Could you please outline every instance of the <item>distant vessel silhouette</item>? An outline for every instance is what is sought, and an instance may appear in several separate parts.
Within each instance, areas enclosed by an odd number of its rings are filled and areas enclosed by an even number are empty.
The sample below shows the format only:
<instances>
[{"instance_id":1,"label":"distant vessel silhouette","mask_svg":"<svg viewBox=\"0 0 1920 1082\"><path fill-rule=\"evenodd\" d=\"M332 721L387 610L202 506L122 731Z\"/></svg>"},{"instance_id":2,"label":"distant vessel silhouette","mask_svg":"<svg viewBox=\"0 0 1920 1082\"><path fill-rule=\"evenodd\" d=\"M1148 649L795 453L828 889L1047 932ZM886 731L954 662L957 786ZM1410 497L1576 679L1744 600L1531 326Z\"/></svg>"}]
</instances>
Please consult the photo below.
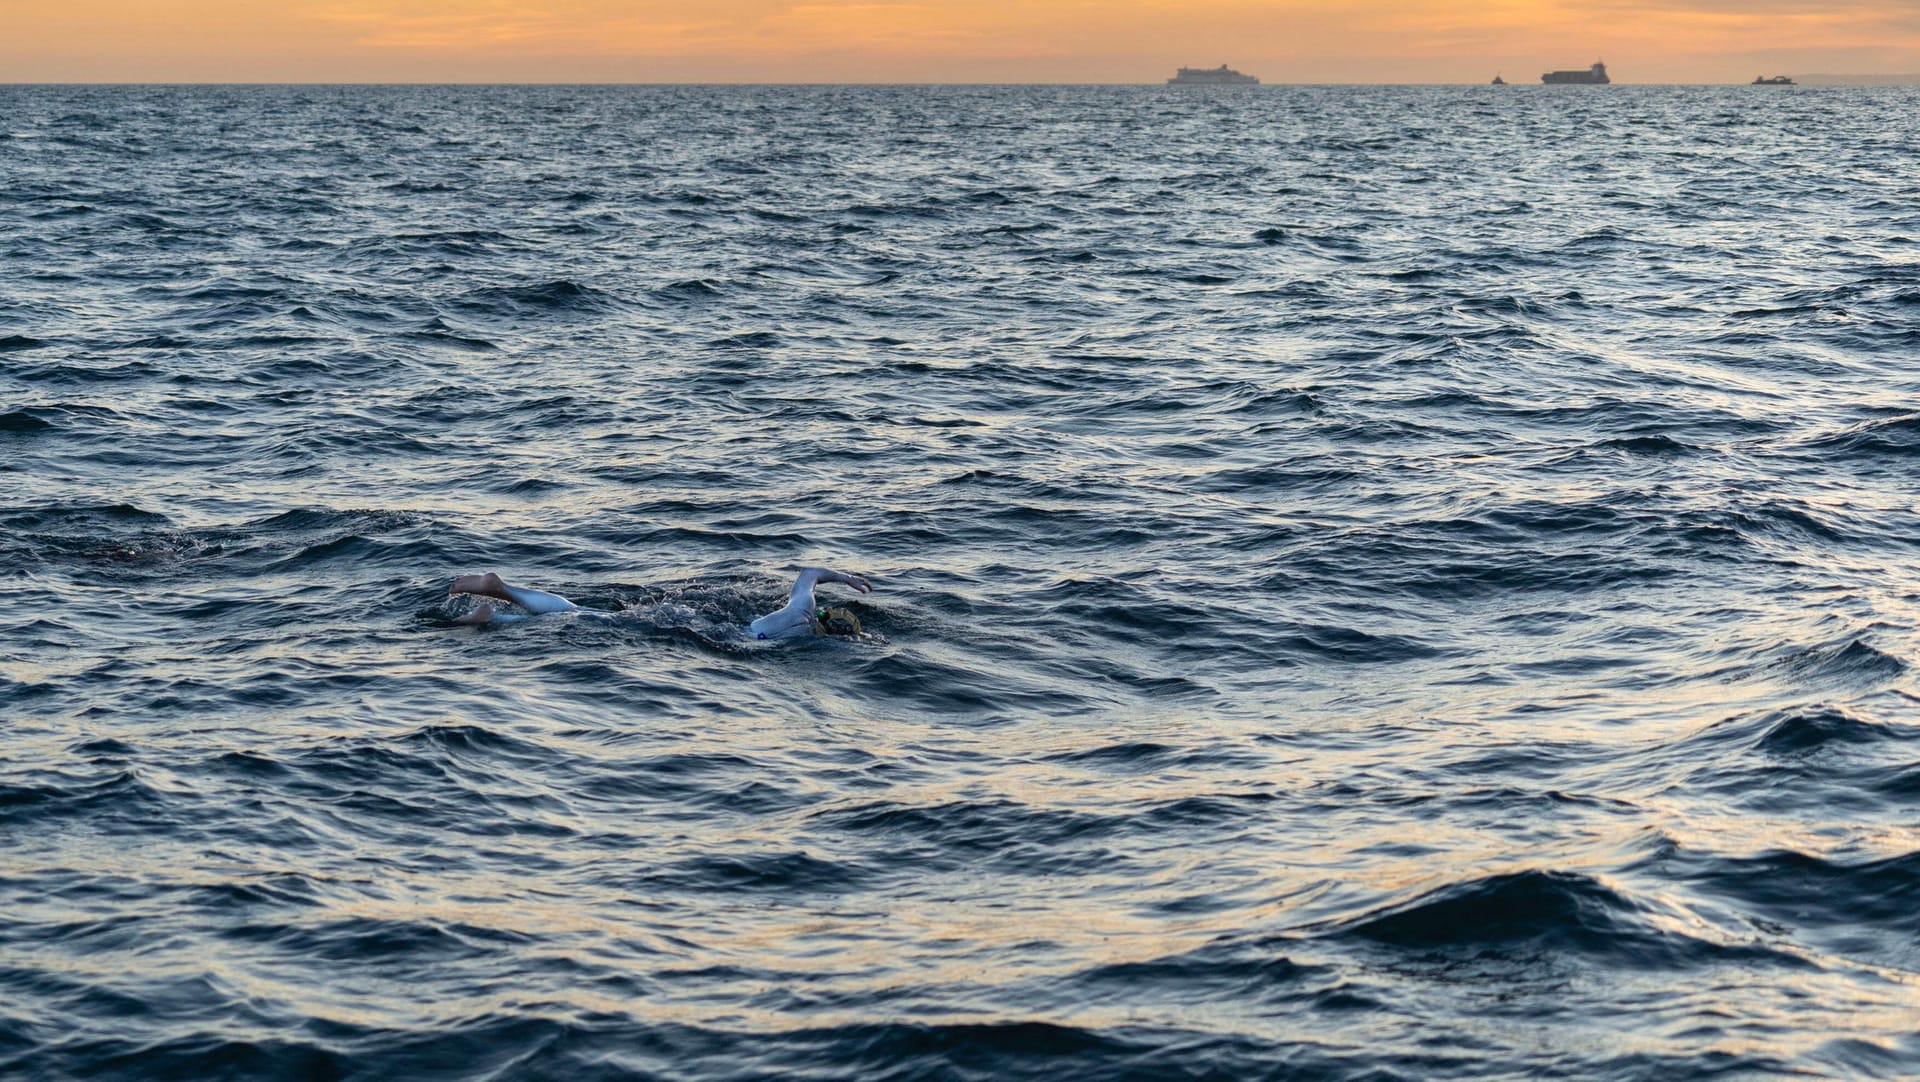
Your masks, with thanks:
<instances>
[{"instance_id":1,"label":"distant vessel silhouette","mask_svg":"<svg viewBox=\"0 0 1920 1082\"><path fill-rule=\"evenodd\" d=\"M1778 75L1771 77L1757 77L1751 85L1795 85L1794 81L1791 77L1783 75Z\"/></svg>"},{"instance_id":2,"label":"distant vessel silhouette","mask_svg":"<svg viewBox=\"0 0 1920 1082\"><path fill-rule=\"evenodd\" d=\"M1501 86L1508 85L1501 75L1497 74L1492 81L1490 85Z\"/></svg>"},{"instance_id":3,"label":"distant vessel silhouette","mask_svg":"<svg viewBox=\"0 0 1920 1082\"><path fill-rule=\"evenodd\" d=\"M1548 84L1577 84L1588 85L1609 84L1610 82L1604 63L1596 62L1586 71L1566 70L1549 72L1542 75L1542 82Z\"/></svg>"},{"instance_id":4,"label":"distant vessel silhouette","mask_svg":"<svg viewBox=\"0 0 1920 1082\"><path fill-rule=\"evenodd\" d=\"M1244 74L1229 68L1225 63L1214 69L1197 69L1182 67L1178 69L1176 76L1167 80L1167 85L1258 85L1261 81L1256 77Z\"/></svg>"}]
</instances>

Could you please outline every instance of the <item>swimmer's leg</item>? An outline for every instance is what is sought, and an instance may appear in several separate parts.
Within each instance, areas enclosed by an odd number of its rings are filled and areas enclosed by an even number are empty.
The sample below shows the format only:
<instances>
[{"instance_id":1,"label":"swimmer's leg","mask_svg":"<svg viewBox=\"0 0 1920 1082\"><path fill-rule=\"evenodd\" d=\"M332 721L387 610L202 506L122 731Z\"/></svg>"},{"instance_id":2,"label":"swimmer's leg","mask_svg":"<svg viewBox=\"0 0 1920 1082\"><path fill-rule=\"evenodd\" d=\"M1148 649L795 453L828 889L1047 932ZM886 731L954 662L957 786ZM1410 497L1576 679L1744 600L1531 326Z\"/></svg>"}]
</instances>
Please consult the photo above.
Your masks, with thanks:
<instances>
[{"instance_id":1,"label":"swimmer's leg","mask_svg":"<svg viewBox=\"0 0 1920 1082\"><path fill-rule=\"evenodd\" d=\"M577 611L578 607L564 597L543 591L511 586L503 581L497 574L491 572L481 575L458 576L449 587L449 594L471 594L510 602L519 605L530 613L543 614Z\"/></svg>"},{"instance_id":2,"label":"swimmer's leg","mask_svg":"<svg viewBox=\"0 0 1920 1082\"><path fill-rule=\"evenodd\" d=\"M453 622L459 625L470 625L474 626L486 624L494 618L496 610L490 602L482 602L476 608L466 615L456 618Z\"/></svg>"}]
</instances>

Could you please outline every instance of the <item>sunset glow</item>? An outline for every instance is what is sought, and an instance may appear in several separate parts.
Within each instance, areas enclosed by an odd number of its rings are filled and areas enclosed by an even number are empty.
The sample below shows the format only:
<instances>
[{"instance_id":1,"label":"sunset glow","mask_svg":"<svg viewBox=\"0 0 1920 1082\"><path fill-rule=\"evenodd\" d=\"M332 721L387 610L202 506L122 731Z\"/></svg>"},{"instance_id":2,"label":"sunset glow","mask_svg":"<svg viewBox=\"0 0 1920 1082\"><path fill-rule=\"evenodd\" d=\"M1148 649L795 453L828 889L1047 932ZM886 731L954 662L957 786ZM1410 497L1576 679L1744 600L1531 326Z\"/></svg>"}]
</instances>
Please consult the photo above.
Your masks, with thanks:
<instances>
[{"instance_id":1,"label":"sunset glow","mask_svg":"<svg viewBox=\"0 0 1920 1082\"><path fill-rule=\"evenodd\" d=\"M1920 3L1692 0L1406 0L1112 0L903 0L713 0L701 4L612 0L303 0L283 5L207 0L155 4L141 0L28 1L0 19L0 81L1152 82L1179 66L1230 62L1271 82L1481 82L1497 71L1528 82L1541 70L1606 59L1619 82L1709 82L1743 80L1758 72L1899 72L1920 70Z\"/></svg>"}]
</instances>

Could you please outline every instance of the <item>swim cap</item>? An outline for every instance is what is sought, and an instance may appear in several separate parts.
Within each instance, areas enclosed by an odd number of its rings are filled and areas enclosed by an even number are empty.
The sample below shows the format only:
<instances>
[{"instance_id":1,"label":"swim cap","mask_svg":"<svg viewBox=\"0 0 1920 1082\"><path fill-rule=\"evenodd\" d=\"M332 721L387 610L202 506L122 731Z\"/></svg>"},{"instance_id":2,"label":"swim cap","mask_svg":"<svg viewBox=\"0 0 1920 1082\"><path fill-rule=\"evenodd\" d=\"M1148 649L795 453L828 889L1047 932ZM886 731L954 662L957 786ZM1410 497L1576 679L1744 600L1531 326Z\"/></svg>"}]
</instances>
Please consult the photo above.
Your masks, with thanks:
<instances>
[{"instance_id":1,"label":"swim cap","mask_svg":"<svg viewBox=\"0 0 1920 1082\"><path fill-rule=\"evenodd\" d=\"M847 609L838 607L820 609L817 616L820 631L826 634L851 636L861 633L861 623L857 616Z\"/></svg>"}]
</instances>

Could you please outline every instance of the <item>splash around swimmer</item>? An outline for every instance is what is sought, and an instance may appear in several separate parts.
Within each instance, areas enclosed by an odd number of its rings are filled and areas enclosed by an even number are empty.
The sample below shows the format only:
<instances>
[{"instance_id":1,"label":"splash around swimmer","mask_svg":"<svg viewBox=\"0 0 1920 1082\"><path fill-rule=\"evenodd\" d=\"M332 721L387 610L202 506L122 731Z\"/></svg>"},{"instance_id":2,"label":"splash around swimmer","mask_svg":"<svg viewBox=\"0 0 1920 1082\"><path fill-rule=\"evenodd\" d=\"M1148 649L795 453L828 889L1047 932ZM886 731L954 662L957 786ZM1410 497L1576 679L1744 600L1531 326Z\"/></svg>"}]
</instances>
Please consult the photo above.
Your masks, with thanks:
<instances>
[{"instance_id":1,"label":"splash around swimmer","mask_svg":"<svg viewBox=\"0 0 1920 1082\"><path fill-rule=\"evenodd\" d=\"M786 607L756 618L746 630L756 639L788 638L823 634L849 636L858 635L862 626L856 614L842 607L820 607L813 593L817 584L843 584L860 593L871 592L872 587L864 577L822 567L808 567L799 572ZM526 619L528 615L499 612L491 601L510 602L532 615L587 611L565 598L549 592L509 585L497 573L458 576L449 586L449 596L468 594L486 599L470 613L454 621L459 624L480 625Z\"/></svg>"}]
</instances>

